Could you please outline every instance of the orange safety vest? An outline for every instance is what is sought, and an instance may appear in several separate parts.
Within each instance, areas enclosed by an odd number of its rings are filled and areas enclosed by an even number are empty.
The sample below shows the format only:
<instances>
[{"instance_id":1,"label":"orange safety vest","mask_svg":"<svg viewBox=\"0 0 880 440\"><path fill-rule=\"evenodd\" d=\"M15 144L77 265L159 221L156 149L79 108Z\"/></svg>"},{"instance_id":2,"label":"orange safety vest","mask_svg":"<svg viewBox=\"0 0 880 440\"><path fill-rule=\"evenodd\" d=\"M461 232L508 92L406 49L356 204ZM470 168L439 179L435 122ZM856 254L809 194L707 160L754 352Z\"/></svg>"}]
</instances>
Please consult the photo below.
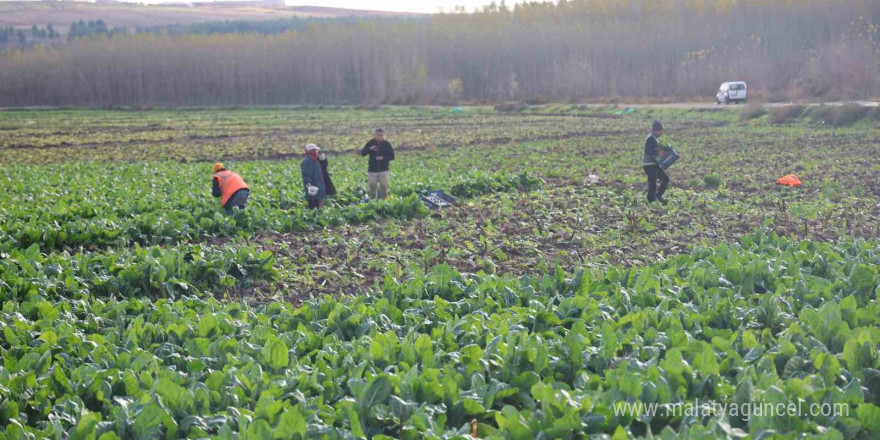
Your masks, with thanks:
<instances>
[{"instance_id":1,"label":"orange safety vest","mask_svg":"<svg viewBox=\"0 0 880 440\"><path fill-rule=\"evenodd\" d=\"M214 178L218 179L219 187L221 191L221 198L220 203L222 207L225 207L228 201L234 193L241 189L250 188L239 175L231 171L223 170L214 174Z\"/></svg>"}]
</instances>

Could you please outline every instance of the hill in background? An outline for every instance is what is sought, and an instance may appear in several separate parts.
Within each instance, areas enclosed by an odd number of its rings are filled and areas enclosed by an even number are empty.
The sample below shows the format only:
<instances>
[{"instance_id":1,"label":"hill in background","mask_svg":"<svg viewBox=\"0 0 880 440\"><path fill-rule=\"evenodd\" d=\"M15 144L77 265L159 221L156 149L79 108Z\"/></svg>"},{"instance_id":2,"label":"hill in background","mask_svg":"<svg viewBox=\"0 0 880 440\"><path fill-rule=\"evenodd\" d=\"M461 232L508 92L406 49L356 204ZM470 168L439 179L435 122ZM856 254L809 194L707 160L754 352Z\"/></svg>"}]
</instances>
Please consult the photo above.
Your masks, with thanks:
<instances>
[{"instance_id":1,"label":"hill in background","mask_svg":"<svg viewBox=\"0 0 880 440\"><path fill-rule=\"evenodd\" d=\"M110 27L127 27L131 29L176 24L187 24L233 20L274 20L286 18L328 18L352 16L369 17L382 16L419 15L405 13L305 6L256 6L260 2L235 2L226 5L218 3L208 4L201 3L196 6L170 5L140 5L123 3L115 4L103 4L72 2L0 2L0 27L11 26L24 29L33 26L46 26L50 24L58 31L66 34L71 23L80 21L103 20Z\"/></svg>"}]
</instances>

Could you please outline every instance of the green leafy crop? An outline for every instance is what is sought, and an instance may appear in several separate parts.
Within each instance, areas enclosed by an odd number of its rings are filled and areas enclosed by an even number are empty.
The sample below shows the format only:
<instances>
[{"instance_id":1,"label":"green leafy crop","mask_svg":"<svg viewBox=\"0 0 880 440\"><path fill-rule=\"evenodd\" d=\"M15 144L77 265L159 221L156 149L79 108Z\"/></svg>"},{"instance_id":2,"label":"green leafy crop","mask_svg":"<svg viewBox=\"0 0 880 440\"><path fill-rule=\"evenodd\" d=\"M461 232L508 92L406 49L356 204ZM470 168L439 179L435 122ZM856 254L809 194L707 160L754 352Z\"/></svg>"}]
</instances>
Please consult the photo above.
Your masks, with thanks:
<instances>
[{"instance_id":1,"label":"green leafy crop","mask_svg":"<svg viewBox=\"0 0 880 440\"><path fill-rule=\"evenodd\" d=\"M641 108L619 114L612 108L554 105L497 113L484 107L454 113L442 108L217 110L0 112L0 439L515 439L872 439L880 437L880 255L875 140L865 121L833 129L811 126L800 118L773 125L773 117L740 121L736 113ZM686 139L665 206L645 204L641 146L652 119L662 119L675 141ZM398 151L389 199L364 203L366 163L355 151L376 126L384 126ZM297 153L309 141L331 153L330 170L340 194L319 212L305 210ZM226 216L210 196L210 163L221 160L245 177L253 191L248 209ZM455 206L428 212L417 195L438 188L458 197ZM794 172L805 182L802 188L776 188L775 178Z\"/></svg>"},{"instance_id":2,"label":"green leafy crop","mask_svg":"<svg viewBox=\"0 0 880 440\"><path fill-rule=\"evenodd\" d=\"M843 438L871 438L877 433L874 419L880 394L876 377L880 367L876 267L880 262L880 245L862 241L838 246L755 235L738 244L703 249L651 266L519 278L465 275L441 265L428 272L412 271L400 282L390 280L366 296L316 299L299 308L276 303L255 307L206 299L77 299L5 301L0 322L4 362L0 385L6 439L25 432L38 437L91 437L344 438L351 435L378 438L461 438L476 418L479 436L490 438L576 438L591 433L665 436L670 429L700 438L737 437L745 433L835 432ZM673 404L696 399L739 402L845 403L845 416L739 418L721 414L706 418L615 415L615 404Z\"/></svg>"}]
</instances>

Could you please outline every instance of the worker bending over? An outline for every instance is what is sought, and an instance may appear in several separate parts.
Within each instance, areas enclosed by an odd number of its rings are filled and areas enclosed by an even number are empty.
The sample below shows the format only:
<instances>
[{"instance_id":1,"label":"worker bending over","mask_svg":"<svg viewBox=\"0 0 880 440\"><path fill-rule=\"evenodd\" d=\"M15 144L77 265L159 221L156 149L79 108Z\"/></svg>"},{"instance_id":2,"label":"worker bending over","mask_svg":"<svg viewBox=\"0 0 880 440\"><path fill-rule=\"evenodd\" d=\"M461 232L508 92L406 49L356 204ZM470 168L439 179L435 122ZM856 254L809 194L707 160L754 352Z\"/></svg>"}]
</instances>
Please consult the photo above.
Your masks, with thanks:
<instances>
[{"instance_id":1,"label":"worker bending over","mask_svg":"<svg viewBox=\"0 0 880 440\"><path fill-rule=\"evenodd\" d=\"M220 205L225 209L226 213L231 214L234 208L244 209L247 204L250 192L249 187L239 175L226 169L222 163L216 163L213 167L214 173L212 187L212 196L220 198Z\"/></svg>"}]
</instances>

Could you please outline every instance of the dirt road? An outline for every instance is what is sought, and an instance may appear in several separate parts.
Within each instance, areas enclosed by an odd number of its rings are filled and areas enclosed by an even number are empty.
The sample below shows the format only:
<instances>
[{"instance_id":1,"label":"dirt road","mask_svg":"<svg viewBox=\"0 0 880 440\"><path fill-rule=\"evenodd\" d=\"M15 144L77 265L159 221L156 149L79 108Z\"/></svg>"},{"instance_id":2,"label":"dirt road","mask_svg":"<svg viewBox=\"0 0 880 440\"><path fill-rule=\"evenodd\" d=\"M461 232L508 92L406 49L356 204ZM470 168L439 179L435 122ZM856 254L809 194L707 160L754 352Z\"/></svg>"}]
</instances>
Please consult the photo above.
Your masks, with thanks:
<instances>
[{"instance_id":1,"label":"dirt road","mask_svg":"<svg viewBox=\"0 0 880 440\"><path fill-rule=\"evenodd\" d=\"M712 102L686 102L682 103L644 104L633 104L617 103L616 106L622 108L657 108L680 109L693 109L697 108L701 109L720 108L741 108L750 104L756 104L757 102L746 104L739 104L719 105ZM868 107L876 107L880 106L880 101L840 101L836 102L812 103L793 103L789 102L773 103L758 103L767 107L781 107L795 104L813 106L821 105L832 106L838 106L850 104L856 104ZM590 107L606 107L610 104L585 104Z\"/></svg>"}]
</instances>

